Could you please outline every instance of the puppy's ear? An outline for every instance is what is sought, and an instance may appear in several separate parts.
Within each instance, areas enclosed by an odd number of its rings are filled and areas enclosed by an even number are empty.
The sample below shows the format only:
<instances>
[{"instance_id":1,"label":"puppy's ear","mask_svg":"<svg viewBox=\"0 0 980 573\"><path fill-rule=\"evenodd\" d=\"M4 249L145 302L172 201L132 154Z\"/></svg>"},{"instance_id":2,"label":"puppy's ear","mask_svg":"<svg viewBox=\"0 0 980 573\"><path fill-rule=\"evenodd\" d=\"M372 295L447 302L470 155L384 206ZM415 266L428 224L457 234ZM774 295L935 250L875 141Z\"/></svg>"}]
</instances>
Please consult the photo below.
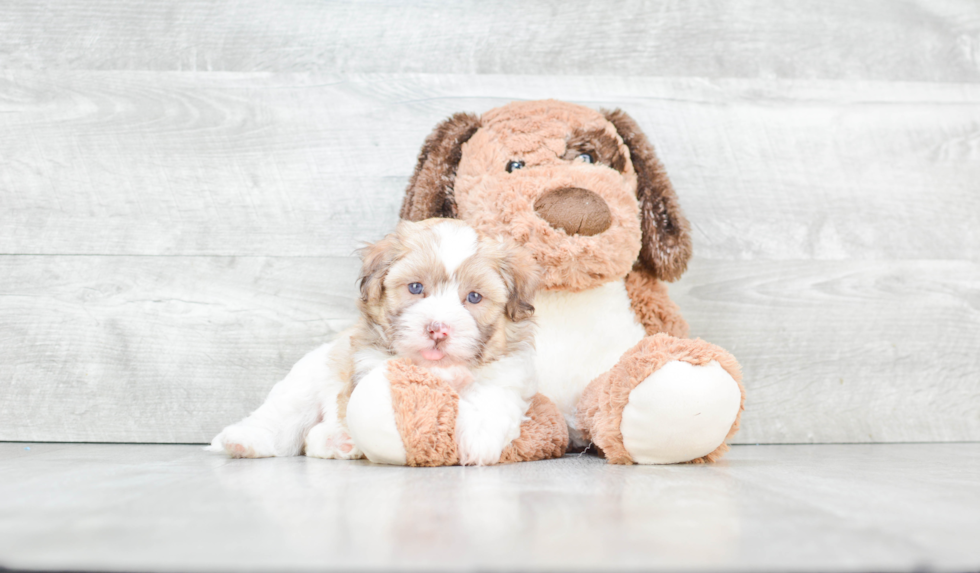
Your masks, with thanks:
<instances>
[{"instance_id":1,"label":"puppy's ear","mask_svg":"<svg viewBox=\"0 0 980 573\"><path fill-rule=\"evenodd\" d=\"M509 242L500 244L504 254L501 260L501 269L508 287L508 299L504 311L507 318L514 322L518 322L529 319L534 313L533 301L540 279L539 267L531 254L524 248Z\"/></svg>"},{"instance_id":2,"label":"puppy's ear","mask_svg":"<svg viewBox=\"0 0 980 573\"><path fill-rule=\"evenodd\" d=\"M480 120L476 115L465 113L458 113L438 124L434 130L426 139L419 155L415 171L410 180L399 216L404 220L417 221L435 217L456 218L457 214L453 187L462 152L461 147L480 128Z\"/></svg>"},{"instance_id":3,"label":"puppy's ear","mask_svg":"<svg viewBox=\"0 0 980 573\"><path fill-rule=\"evenodd\" d=\"M359 253L362 259L362 266L359 277L359 285L361 296L360 302L369 306L379 303L383 294L383 281L390 267L401 255L403 249L399 236L399 231L403 231L403 226L410 223L400 223L396 230L379 241L360 249Z\"/></svg>"},{"instance_id":4,"label":"puppy's ear","mask_svg":"<svg viewBox=\"0 0 980 573\"><path fill-rule=\"evenodd\" d=\"M642 245L637 263L661 280L670 281L678 279L685 270L692 251L688 222L681 211L677 197L664 168L657 157L652 146L634 120L624 112L618 109L612 111L602 110L604 117L613 124L629 150L632 163L637 176L637 196L641 213Z\"/></svg>"}]
</instances>

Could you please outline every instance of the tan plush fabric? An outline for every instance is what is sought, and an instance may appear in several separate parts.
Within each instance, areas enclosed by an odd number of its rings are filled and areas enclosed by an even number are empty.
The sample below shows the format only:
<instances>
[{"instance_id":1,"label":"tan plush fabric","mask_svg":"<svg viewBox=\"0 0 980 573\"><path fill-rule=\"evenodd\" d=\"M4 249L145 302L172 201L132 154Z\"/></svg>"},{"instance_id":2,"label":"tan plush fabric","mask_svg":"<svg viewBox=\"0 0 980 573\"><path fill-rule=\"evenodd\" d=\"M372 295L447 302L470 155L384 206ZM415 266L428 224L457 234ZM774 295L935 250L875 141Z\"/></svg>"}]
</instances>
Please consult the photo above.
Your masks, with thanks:
<instances>
[{"instance_id":1,"label":"tan plush fabric","mask_svg":"<svg viewBox=\"0 0 980 573\"><path fill-rule=\"evenodd\" d=\"M396 424L406 450L406 463L410 466L438 466L455 465L459 463L455 432L459 395L449 384L437 378L424 369L403 360L389 364L388 373ZM543 395L537 394L532 399L527 415L528 419L521 425L521 435L503 450L499 463L509 463L557 458L564 455L568 442L567 426L556 405Z\"/></svg>"},{"instance_id":2,"label":"tan plush fabric","mask_svg":"<svg viewBox=\"0 0 980 573\"><path fill-rule=\"evenodd\" d=\"M406 461L408 466L433 466L456 465L459 460L454 434L458 412L458 394L449 384L435 377L425 369L412 365L405 360L389 363L388 373L396 424L406 450Z\"/></svg>"},{"instance_id":3,"label":"tan plush fabric","mask_svg":"<svg viewBox=\"0 0 980 573\"><path fill-rule=\"evenodd\" d=\"M688 323L682 316L679 308L669 297L667 285L643 267L637 266L626 278L626 289L631 302L631 307L637 319L643 326L648 336L663 332L679 338L687 338L689 330Z\"/></svg>"},{"instance_id":4,"label":"tan plush fabric","mask_svg":"<svg viewBox=\"0 0 980 573\"><path fill-rule=\"evenodd\" d=\"M637 385L669 361L678 360L698 366L706 365L714 360L736 380L741 393L741 402L738 414L725 440L737 432L745 400L745 391L741 381L740 367L732 355L720 348L699 339L681 339L662 333L644 339L624 354L619 363L608 372L598 377L588 386L579 402L578 422L583 434L602 450L610 463L633 464L632 460L624 445L620 428L623 410L628 402L630 393ZM690 462L699 463L715 460L725 453L729 447L723 443L714 452Z\"/></svg>"},{"instance_id":5,"label":"tan plush fabric","mask_svg":"<svg viewBox=\"0 0 980 573\"><path fill-rule=\"evenodd\" d=\"M543 288L582 291L625 276L637 261L661 280L676 280L684 271L691 253L689 227L664 168L643 132L627 114L618 110L601 112L566 102L547 100L512 103L486 112L481 118L459 113L439 124L424 145L400 213L404 219L417 220L435 216L460 217L488 235L503 234L530 248L545 271ZM607 204L609 230L591 235L575 233L575 226L563 216L556 229L534 211L538 200L548 193L561 188L585 188ZM607 211L601 208L594 213L580 213L587 220L597 216L605 226ZM525 168L508 172L507 165L517 159ZM595 162L588 164L578 160L585 153ZM596 224L588 224L585 230L595 232ZM610 169L595 169L596 164Z\"/></svg>"},{"instance_id":6,"label":"tan plush fabric","mask_svg":"<svg viewBox=\"0 0 980 573\"><path fill-rule=\"evenodd\" d=\"M503 450L499 463L511 463L523 461L532 461L556 458L563 456L569 443L567 425L557 406L549 399L541 394L536 394L532 399L531 404L526 415L529 419L522 424L520 436Z\"/></svg>"},{"instance_id":7,"label":"tan plush fabric","mask_svg":"<svg viewBox=\"0 0 980 573\"><path fill-rule=\"evenodd\" d=\"M638 257L641 246L640 210L636 197L636 175L627 159L629 151L615 132L615 128L597 111L565 102L549 101L517 102L486 112L481 118L481 127L463 146L454 191L459 216L485 235L507 235L531 251L543 271L542 288L581 291L625 277ZM535 207L543 196L564 188L586 189L605 204L601 217L609 227L605 232L592 235L569 233L570 228L557 228L540 216ZM581 151L582 139L586 135L614 142L595 149L597 165L565 159L574 133L575 152ZM521 169L507 172L510 160L520 160L525 165ZM600 168L604 160L623 168Z\"/></svg>"}]
</instances>

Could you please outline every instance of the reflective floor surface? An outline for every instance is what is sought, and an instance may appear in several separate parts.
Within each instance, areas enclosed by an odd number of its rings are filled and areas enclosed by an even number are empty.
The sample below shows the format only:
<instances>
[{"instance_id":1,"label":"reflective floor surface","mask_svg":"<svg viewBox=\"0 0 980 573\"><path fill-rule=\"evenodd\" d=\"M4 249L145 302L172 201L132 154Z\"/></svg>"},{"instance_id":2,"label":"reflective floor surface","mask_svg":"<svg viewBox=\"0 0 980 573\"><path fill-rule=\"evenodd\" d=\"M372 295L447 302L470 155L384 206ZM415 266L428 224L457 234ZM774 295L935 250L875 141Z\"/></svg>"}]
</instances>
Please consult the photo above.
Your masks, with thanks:
<instances>
[{"instance_id":1,"label":"reflective floor surface","mask_svg":"<svg viewBox=\"0 0 980 573\"><path fill-rule=\"evenodd\" d=\"M307 458L235 460L204 452L199 446L0 443L0 566L17 569L168 571L443 570L696 570L903 571L980 569L980 444L736 446L720 464L698 466L612 466L595 457L567 456L561 460L482 468L405 468Z\"/></svg>"}]
</instances>

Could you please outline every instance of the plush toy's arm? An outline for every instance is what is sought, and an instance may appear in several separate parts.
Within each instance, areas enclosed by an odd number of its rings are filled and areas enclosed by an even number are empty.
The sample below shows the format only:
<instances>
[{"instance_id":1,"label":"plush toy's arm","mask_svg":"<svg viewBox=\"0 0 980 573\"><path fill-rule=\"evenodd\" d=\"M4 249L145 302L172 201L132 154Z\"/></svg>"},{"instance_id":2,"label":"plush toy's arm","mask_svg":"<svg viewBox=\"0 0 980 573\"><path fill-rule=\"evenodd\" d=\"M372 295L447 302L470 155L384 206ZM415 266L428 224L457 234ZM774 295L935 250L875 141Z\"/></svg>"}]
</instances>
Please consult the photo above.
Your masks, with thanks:
<instances>
[{"instance_id":1,"label":"plush toy's arm","mask_svg":"<svg viewBox=\"0 0 980 573\"><path fill-rule=\"evenodd\" d=\"M632 309L638 320L643 326L648 336L663 332L679 338L686 338L688 334L688 324L681 314L679 307L669 298L667 286L652 274L635 266L625 279L626 288L631 302Z\"/></svg>"},{"instance_id":2,"label":"plush toy's arm","mask_svg":"<svg viewBox=\"0 0 980 573\"><path fill-rule=\"evenodd\" d=\"M348 409L348 421L354 441L372 461L413 466L435 466L454 465L463 461L456 435L461 403L459 395L449 383L434 375L427 369L399 360L387 361L385 376L380 381L369 376L360 382L353 395ZM498 459L481 461L485 463L507 463L555 458L564 454L568 441L567 427L556 405L541 394L534 396L520 426L520 435L504 448ZM375 444L366 442L379 435L378 420L386 417L385 425L390 426L400 444L398 455L377 455ZM382 392L371 392L371 385L376 384ZM385 396L384 392L390 392L390 399Z\"/></svg>"}]
</instances>

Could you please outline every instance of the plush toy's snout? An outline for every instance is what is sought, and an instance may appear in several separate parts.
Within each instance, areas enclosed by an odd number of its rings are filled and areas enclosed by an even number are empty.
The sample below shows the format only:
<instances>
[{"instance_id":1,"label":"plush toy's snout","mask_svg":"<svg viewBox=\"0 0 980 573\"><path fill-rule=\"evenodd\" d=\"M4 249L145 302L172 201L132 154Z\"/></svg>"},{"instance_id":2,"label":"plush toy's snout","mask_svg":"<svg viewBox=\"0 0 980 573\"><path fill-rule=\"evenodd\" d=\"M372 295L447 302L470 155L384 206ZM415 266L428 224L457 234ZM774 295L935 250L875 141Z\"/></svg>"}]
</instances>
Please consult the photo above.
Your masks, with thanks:
<instances>
[{"instance_id":1,"label":"plush toy's snout","mask_svg":"<svg viewBox=\"0 0 980 573\"><path fill-rule=\"evenodd\" d=\"M604 232L611 226L612 220L611 212L607 204L598 194L586 189L574 187L566 187L547 192L538 198L534 205L534 211L554 228L562 230L571 235L577 235L591 236Z\"/></svg>"}]
</instances>

